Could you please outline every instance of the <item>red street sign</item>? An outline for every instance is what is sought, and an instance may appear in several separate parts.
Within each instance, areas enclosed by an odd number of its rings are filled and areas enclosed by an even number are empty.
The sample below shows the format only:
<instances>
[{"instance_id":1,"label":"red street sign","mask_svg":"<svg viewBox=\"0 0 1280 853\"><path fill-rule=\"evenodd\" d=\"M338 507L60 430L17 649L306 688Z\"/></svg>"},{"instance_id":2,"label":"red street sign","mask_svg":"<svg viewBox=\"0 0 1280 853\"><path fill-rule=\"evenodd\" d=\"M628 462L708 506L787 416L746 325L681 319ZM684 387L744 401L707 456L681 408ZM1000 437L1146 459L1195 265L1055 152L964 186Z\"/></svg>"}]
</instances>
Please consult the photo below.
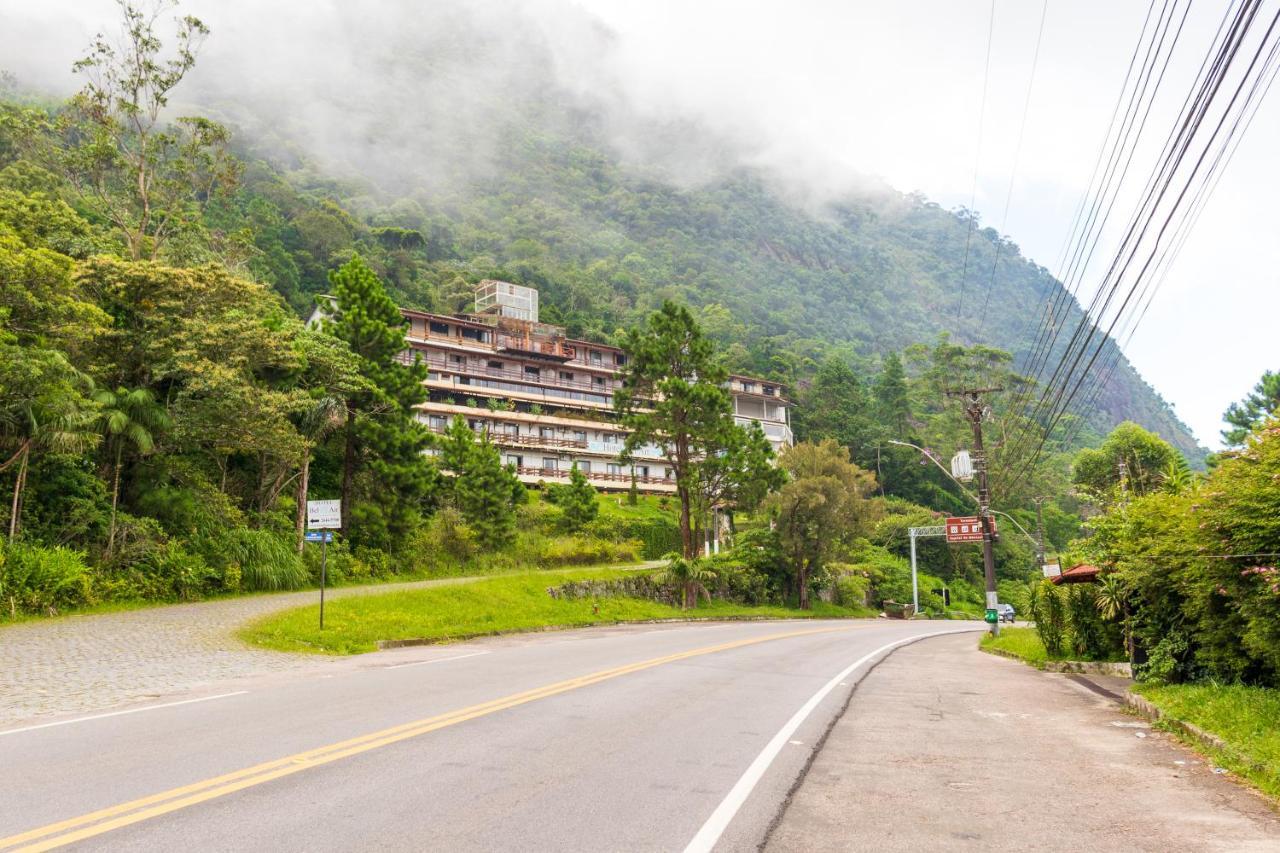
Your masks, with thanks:
<instances>
[{"instance_id":1,"label":"red street sign","mask_svg":"<svg viewBox=\"0 0 1280 853\"><path fill-rule=\"evenodd\" d=\"M981 517L948 517L945 523L947 543L979 542L983 541L983 527ZM995 518L991 518L992 535L996 532Z\"/></svg>"}]
</instances>

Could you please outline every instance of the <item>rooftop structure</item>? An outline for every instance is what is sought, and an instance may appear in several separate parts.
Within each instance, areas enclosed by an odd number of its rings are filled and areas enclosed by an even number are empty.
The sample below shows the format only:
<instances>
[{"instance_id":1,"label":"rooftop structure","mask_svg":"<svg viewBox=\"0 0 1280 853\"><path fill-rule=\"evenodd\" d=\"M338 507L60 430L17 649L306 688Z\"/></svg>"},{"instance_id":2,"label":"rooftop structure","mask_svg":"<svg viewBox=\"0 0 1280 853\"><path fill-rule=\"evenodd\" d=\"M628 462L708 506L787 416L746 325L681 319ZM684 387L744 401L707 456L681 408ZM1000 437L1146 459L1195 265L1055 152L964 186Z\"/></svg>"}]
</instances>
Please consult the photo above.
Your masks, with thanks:
<instances>
[{"instance_id":1,"label":"rooftop structure","mask_svg":"<svg viewBox=\"0 0 1280 853\"><path fill-rule=\"evenodd\" d=\"M490 279L477 285L476 314L447 315L402 309L408 321L406 361L416 355L427 365L429 399L419 406L419 417L435 432L444 432L454 416L462 415L473 429L486 432L522 481L528 483L565 481L574 463L599 489L628 490L633 476L641 492L674 493L674 476L657 447L640 447L629 465L618 458L628 431L616 421L612 396L626 362L626 354L616 346L568 338L562 327L537 322L537 290ZM728 381L737 423L758 422L777 450L793 443L787 402L778 383L735 375Z\"/></svg>"}]
</instances>

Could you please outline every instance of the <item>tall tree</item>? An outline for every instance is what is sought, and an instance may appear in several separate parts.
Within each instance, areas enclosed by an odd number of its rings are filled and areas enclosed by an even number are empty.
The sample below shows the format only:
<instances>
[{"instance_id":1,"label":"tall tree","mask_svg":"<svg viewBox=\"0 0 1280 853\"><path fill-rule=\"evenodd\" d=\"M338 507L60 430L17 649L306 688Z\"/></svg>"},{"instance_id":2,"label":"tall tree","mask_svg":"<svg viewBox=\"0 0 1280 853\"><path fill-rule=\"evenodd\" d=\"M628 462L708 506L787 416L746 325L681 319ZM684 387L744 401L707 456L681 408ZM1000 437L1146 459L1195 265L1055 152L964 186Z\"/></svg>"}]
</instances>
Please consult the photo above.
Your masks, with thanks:
<instances>
[{"instance_id":1,"label":"tall tree","mask_svg":"<svg viewBox=\"0 0 1280 853\"><path fill-rule=\"evenodd\" d=\"M209 29L195 16L178 16L173 51L166 52L158 28L163 11L177 4L168 0L155 0L146 6L118 0L122 21L120 38L113 40L99 33L73 69L87 79L84 87L40 138L42 159L65 177L87 206L116 227L131 259L156 258L169 240L183 228L197 221L207 203L236 184L240 168L229 152L226 129L205 118L183 117L170 127L161 120L171 94L195 64L196 55Z\"/></svg>"},{"instance_id":2,"label":"tall tree","mask_svg":"<svg viewBox=\"0 0 1280 853\"><path fill-rule=\"evenodd\" d=\"M128 389L122 387L114 390L98 389L92 396L101 408L98 413L100 428L104 436L112 474L111 511L106 552L109 556L114 549L121 474L126 448L141 455L149 454L154 447L156 432L169 426L171 421L163 406L157 402L153 394L146 388Z\"/></svg>"},{"instance_id":3,"label":"tall tree","mask_svg":"<svg viewBox=\"0 0 1280 853\"><path fill-rule=\"evenodd\" d=\"M624 458L645 444L655 444L673 470L680 507L680 527L683 557L690 560L698 553L691 523L697 489L697 463L718 451L724 445L726 432L733 426L731 397L724 386L728 373L714 357L714 347L686 308L667 300L642 326L628 331L624 345L628 360L622 375L622 387L614 393L615 407L624 425L631 430L624 445Z\"/></svg>"},{"instance_id":4,"label":"tall tree","mask_svg":"<svg viewBox=\"0 0 1280 853\"><path fill-rule=\"evenodd\" d=\"M1239 402L1231 404L1222 418L1231 428L1222 431L1223 442L1230 446L1242 446L1251 432L1268 418L1280 412L1280 373L1266 371L1250 394Z\"/></svg>"},{"instance_id":5,"label":"tall tree","mask_svg":"<svg viewBox=\"0 0 1280 853\"><path fill-rule=\"evenodd\" d=\"M1132 422L1125 422L1116 427L1097 449L1087 448L1077 453L1072 466L1072 479L1075 486L1098 499L1113 499L1124 493L1134 496L1146 495L1161 488L1166 483L1166 473L1171 466L1179 467L1180 454L1165 441Z\"/></svg>"},{"instance_id":6,"label":"tall tree","mask_svg":"<svg viewBox=\"0 0 1280 853\"><path fill-rule=\"evenodd\" d=\"M86 396L87 378L73 368L62 354L55 351L17 346L11 334L0 328L0 449L0 472L12 469L14 473L8 525L9 539L16 538L20 532L24 491L32 457L45 452L83 453L97 444L97 436L92 428L93 404Z\"/></svg>"},{"instance_id":7,"label":"tall tree","mask_svg":"<svg viewBox=\"0 0 1280 853\"><path fill-rule=\"evenodd\" d=\"M863 532L871 514L871 507L866 498L874 488L874 476L849 461L848 450L828 438L819 444L801 443L787 449L780 458L780 465L792 478L769 498L766 505L774 514L780 539L792 568L799 605L802 609L810 609L809 580L844 544Z\"/></svg>"},{"instance_id":8,"label":"tall tree","mask_svg":"<svg viewBox=\"0 0 1280 853\"><path fill-rule=\"evenodd\" d=\"M874 389L875 401L879 420L894 433L894 437L902 438L910 434L911 408L905 371L900 356L895 352L891 352L885 357L882 368Z\"/></svg>"},{"instance_id":9,"label":"tall tree","mask_svg":"<svg viewBox=\"0 0 1280 853\"><path fill-rule=\"evenodd\" d=\"M429 496L433 485L432 468L421 454L430 444L430 434L415 417L414 406L426 399L426 367L418 359L406 364L400 357L405 350L406 322L376 274L358 254L329 276L334 298L333 315L324 325L329 333L348 344L358 361L361 374L370 381L367 389L347 396L343 441L340 494L345 532L351 536L355 507L354 502L357 473L367 468L375 480L367 493L369 511L374 515L366 521L377 527L387 526L387 535L401 532L410 519L406 513Z\"/></svg>"},{"instance_id":10,"label":"tall tree","mask_svg":"<svg viewBox=\"0 0 1280 853\"><path fill-rule=\"evenodd\" d=\"M486 433L477 440L474 432L459 415L452 422L441 444L439 459L440 466L450 478L446 486L450 499L473 529L482 545L489 549L498 549L510 543L515 535L515 504L524 489L511 470L501 464L499 450L491 444Z\"/></svg>"}]
</instances>

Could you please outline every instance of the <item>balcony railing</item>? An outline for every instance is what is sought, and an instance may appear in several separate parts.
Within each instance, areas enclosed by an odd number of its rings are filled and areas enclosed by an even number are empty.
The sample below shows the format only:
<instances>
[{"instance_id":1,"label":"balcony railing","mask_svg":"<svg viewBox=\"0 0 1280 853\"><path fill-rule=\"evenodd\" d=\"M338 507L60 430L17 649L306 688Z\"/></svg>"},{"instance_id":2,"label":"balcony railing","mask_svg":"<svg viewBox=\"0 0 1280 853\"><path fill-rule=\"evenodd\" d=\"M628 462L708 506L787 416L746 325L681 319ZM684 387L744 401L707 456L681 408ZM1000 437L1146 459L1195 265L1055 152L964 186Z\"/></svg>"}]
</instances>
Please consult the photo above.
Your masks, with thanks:
<instances>
[{"instance_id":1,"label":"balcony railing","mask_svg":"<svg viewBox=\"0 0 1280 853\"><path fill-rule=\"evenodd\" d=\"M498 332L495 337L495 345L498 350L531 354L562 361L568 361L574 359L576 355L576 348L559 339L543 339L530 335L514 335Z\"/></svg>"},{"instance_id":2,"label":"balcony railing","mask_svg":"<svg viewBox=\"0 0 1280 853\"><path fill-rule=\"evenodd\" d=\"M545 478L567 479L570 475L571 471L558 468L549 468L525 466L521 466L515 469L517 474ZM616 473L590 471L583 474L589 480L630 484L633 476L629 473ZM661 484L674 485L676 481L672 478L636 475L634 479L639 484Z\"/></svg>"}]
</instances>

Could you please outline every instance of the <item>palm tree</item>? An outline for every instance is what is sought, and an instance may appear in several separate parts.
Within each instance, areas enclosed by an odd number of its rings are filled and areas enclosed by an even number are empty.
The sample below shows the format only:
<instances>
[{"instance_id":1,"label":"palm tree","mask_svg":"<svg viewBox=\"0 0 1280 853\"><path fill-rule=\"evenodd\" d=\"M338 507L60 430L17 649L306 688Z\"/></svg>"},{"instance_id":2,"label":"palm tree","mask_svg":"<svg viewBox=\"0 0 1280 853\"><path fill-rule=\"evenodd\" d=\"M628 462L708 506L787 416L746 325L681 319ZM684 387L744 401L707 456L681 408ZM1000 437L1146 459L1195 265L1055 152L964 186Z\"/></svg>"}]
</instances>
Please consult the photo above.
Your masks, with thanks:
<instances>
[{"instance_id":1,"label":"palm tree","mask_svg":"<svg viewBox=\"0 0 1280 853\"><path fill-rule=\"evenodd\" d=\"M1131 665L1133 661L1133 647L1130 626L1127 591L1121 578L1113 573L1100 576L1095 597L1095 605L1103 618L1111 621L1122 617L1125 649Z\"/></svg>"},{"instance_id":2,"label":"palm tree","mask_svg":"<svg viewBox=\"0 0 1280 853\"><path fill-rule=\"evenodd\" d=\"M171 421L165 409L147 388L129 390L119 386L116 390L100 389L92 397L102 407L98 418L100 427L106 439L108 454L112 459L112 498L109 531L106 553L110 555L113 551L116 526L120 480L124 452L127 444L140 455L147 455L154 447L154 433L171 425Z\"/></svg>"},{"instance_id":3,"label":"palm tree","mask_svg":"<svg viewBox=\"0 0 1280 853\"><path fill-rule=\"evenodd\" d=\"M9 540L16 539L20 533L22 502L32 455L42 452L80 453L95 447L97 436L92 429L93 412L82 392L89 384L89 379L71 366L61 354L42 350L6 348L4 364L0 366L0 385L4 392L0 399L0 473L16 465L8 528Z\"/></svg>"},{"instance_id":4,"label":"palm tree","mask_svg":"<svg viewBox=\"0 0 1280 853\"><path fill-rule=\"evenodd\" d=\"M698 597L703 596L710 604L710 594L704 582L714 580L716 576L715 572L706 567L706 561L702 558L687 559L677 553L670 553L664 558L669 561L666 568L653 577L658 584L676 583L680 585L682 590L682 609L696 608Z\"/></svg>"}]
</instances>

